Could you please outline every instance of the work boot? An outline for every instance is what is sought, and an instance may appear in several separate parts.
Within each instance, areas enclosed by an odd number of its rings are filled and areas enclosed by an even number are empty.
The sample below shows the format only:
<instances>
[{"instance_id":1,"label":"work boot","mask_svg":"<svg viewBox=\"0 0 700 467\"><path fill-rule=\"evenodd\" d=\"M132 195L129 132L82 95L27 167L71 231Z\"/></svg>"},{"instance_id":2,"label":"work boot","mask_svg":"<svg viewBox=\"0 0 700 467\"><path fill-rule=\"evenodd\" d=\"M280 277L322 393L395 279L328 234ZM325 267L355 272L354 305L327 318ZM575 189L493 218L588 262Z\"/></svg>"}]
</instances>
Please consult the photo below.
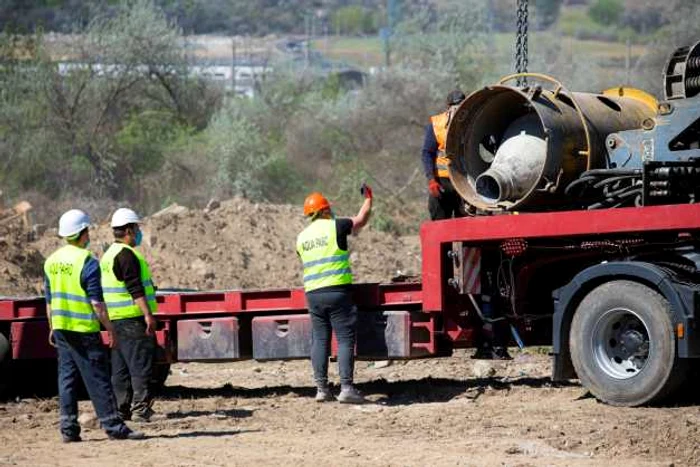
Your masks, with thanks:
<instances>
[{"instance_id":1,"label":"work boot","mask_svg":"<svg viewBox=\"0 0 700 467\"><path fill-rule=\"evenodd\" d=\"M509 353L506 347L497 346L495 347L485 346L477 349L477 350L471 358L473 359L488 360L513 360Z\"/></svg>"},{"instance_id":2,"label":"work boot","mask_svg":"<svg viewBox=\"0 0 700 467\"><path fill-rule=\"evenodd\" d=\"M135 422L139 422L143 423L148 422L152 419L151 418L155 413L150 407L145 410L146 411L140 412L136 412L131 416L131 420Z\"/></svg>"},{"instance_id":3,"label":"work boot","mask_svg":"<svg viewBox=\"0 0 700 467\"><path fill-rule=\"evenodd\" d=\"M506 347L497 346L493 348L493 359L496 360L512 360L512 356L511 356L508 351Z\"/></svg>"},{"instance_id":4,"label":"work boot","mask_svg":"<svg viewBox=\"0 0 700 467\"><path fill-rule=\"evenodd\" d=\"M367 401L362 394L356 389L352 386L348 386L342 388L340 393L337 399L340 403L359 404L365 403Z\"/></svg>"},{"instance_id":5,"label":"work boot","mask_svg":"<svg viewBox=\"0 0 700 467\"><path fill-rule=\"evenodd\" d=\"M315 397L315 401L320 403L322 402L333 401L334 399L329 387L325 386L326 387L318 387L317 390Z\"/></svg>"},{"instance_id":6,"label":"work boot","mask_svg":"<svg viewBox=\"0 0 700 467\"><path fill-rule=\"evenodd\" d=\"M62 442L65 443L70 443L81 442L82 438L78 435L69 436L67 435L62 435Z\"/></svg>"},{"instance_id":7,"label":"work boot","mask_svg":"<svg viewBox=\"0 0 700 467\"><path fill-rule=\"evenodd\" d=\"M476 352L472 355L471 359L489 360L493 360L493 348L488 345L484 345L486 346L481 346L477 348Z\"/></svg>"},{"instance_id":8,"label":"work boot","mask_svg":"<svg viewBox=\"0 0 700 467\"><path fill-rule=\"evenodd\" d=\"M108 437L111 440L138 440L145 439L145 433L138 431L128 430L130 431L117 434L109 434Z\"/></svg>"}]
</instances>

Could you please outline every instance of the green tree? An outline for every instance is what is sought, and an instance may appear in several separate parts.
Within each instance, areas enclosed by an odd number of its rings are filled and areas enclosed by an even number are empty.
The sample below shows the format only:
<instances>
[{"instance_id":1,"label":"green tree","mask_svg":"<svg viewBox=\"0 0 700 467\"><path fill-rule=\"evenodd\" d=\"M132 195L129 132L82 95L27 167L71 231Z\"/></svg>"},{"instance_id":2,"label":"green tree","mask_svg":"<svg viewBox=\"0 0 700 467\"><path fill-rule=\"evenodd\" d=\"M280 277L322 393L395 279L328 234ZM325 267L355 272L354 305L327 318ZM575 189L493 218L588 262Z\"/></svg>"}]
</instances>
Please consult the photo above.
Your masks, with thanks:
<instances>
[{"instance_id":1,"label":"green tree","mask_svg":"<svg viewBox=\"0 0 700 467\"><path fill-rule=\"evenodd\" d=\"M183 75L185 65L178 29L169 22L162 11L151 0L138 0L120 4L115 15L98 15L90 24L76 47L82 62L65 75L48 70L44 88L44 96L51 109L49 116L49 129L58 139L71 148L72 159L84 161L91 167L97 181L95 185L102 194L117 195L124 187L122 179L130 179L131 168L121 160L120 154L115 151L114 136L121 124L133 111L137 111L145 105L134 98L138 95L148 95L150 88L164 87L167 94L173 95L171 77Z\"/></svg>"},{"instance_id":2,"label":"green tree","mask_svg":"<svg viewBox=\"0 0 700 467\"><path fill-rule=\"evenodd\" d=\"M546 29L553 25L558 19L561 8L562 0L536 0L535 5L535 10L538 28L542 29Z\"/></svg>"},{"instance_id":3,"label":"green tree","mask_svg":"<svg viewBox=\"0 0 700 467\"><path fill-rule=\"evenodd\" d=\"M5 145L0 144L1 161L6 161L4 153L14 162L1 174L0 183L5 175L20 187L34 187L53 195L72 192L93 196L125 197L134 196L144 176L150 171L156 170L163 159L169 135L205 127L211 114L215 111L217 97L200 81L189 78L180 31L151 0L136 0L119 4L112 13L96 17L72 44L72 54L77 60L60 68L38 47L34 57L23 62L7 77L0 103L0 133L11 135ZM32 170L25 171L28 162Z\"/></svg>"},{"instance_id":4,"label":"green tree","mask_svg":"<svg viewBox=\"0 0 700 467\"><path fill-rule=\"evenodd\" d=\"M49 176L53 167L50 160L45 155L51 153L52 145L48 143L43 123L45 116L49 111L45 102L38 98L42 92L42 76L41 57L43 53L41 35L23 36L6 32L0 35L0 184L5 192L11 196L26 188L31 187L41 191L54 185L55 178Z\"/></svg>"},{"instance_id":5,"label":"green tree","mask_svg":"<svg viewBox=\"0 0 700 467\"><path fill-rule=\"evenodd\" d=\"M516 22L517 0L492 0L487 2L488 14L492 26L495 30L503 32L512 32L515 30Z\"/></svg>"},{"instance_id":6,"label":"green tree","mask_svg":"<svg viewBox=\"0 0 700 467\"><path fill-rule=\"evenodd\" d=\"M355 35L362 33L365 20L365 13L362 7L358 5L348 5L337 10L333 13L331 23L336 34Z\"/></svg>"},{"instance_id":7,"label":"green tree","mask_svg":"<svg viewBox=\"0 0 700 467\"><path fill-rule=\"evenodd\" d=\"M430 70L431 77L441 96L446 89L461 86L466 89L476 86L493 68L493 56L490 52L491 44L488 5L478 0L467 0L449 4L438 12L435 18L430 9L426 9L401 23L397 29L396 45L398 50L399 63L416 70Z\"/></svg>"},{"instance_id":8,"label":"green tree","mask_svg":"<svg viewBox=\"0 0 700 467\"><path fill-rule=\"evenodd\" d=\"M634 65L634 85L660 96L664 95L663 85L660 72L665 70L671 55L678 48L692 45L698 41L697 25L700 20L700 6L696 0L670 0L664 5L662 22L666 24L653 35L646 54L642 55Z\"/></svg>"},{"instance_id":9,"label":"green tree","mask_svg":"<svg viewBox=\"0 0 700 467\"><path fill-rule=\"evenodd\" d=\"M596 0L590 7L588 12L590 17L595 21L603 25L610 25L617 24L620 20L621 16L624 11L624 7L621 0Z\"/></svg>"}]
</instances>

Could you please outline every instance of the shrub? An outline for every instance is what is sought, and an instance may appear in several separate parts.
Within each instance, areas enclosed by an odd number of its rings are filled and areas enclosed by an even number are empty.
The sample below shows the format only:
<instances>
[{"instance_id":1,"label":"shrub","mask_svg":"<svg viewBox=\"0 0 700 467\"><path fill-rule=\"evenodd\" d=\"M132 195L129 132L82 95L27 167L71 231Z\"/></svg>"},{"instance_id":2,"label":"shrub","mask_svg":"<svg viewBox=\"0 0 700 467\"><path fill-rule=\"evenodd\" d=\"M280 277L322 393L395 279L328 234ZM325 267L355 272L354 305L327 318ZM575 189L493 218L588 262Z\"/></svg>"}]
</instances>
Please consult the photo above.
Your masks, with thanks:
<instances>
[{"instance_id":1,"label":"shrub","mask_svg":"<svg viewBox=\"0 0 700 467\"><path fill-rule=\"evenodd\" d=\"M624 7L621 0L596 0L590 7L588 13L591 18L598 23L604 25L609 25L618 24L619 21L624 10Z\"/></svg>"}]
</instances>

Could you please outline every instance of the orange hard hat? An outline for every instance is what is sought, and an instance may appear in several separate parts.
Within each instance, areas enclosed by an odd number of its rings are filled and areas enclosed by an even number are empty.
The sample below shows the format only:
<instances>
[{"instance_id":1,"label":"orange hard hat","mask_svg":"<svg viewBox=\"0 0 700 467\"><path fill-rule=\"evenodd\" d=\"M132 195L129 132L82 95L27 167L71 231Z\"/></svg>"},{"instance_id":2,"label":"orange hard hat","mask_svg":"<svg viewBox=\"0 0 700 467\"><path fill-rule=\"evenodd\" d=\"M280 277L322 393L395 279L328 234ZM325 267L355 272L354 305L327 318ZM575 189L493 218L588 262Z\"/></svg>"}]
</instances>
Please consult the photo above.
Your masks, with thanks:
<instances>
[{"instance_id":1,"label":"orange hard hat","mask_svg":"<svg viewBox=\"0 0 700 467\"><path fill-rule=\"evenodd\" d=\"M330 207L329 201L319 192L314 192L307 196L304 203L304 215L307 216L314 215L322 210Z\"/></svg>"}]
</instances>

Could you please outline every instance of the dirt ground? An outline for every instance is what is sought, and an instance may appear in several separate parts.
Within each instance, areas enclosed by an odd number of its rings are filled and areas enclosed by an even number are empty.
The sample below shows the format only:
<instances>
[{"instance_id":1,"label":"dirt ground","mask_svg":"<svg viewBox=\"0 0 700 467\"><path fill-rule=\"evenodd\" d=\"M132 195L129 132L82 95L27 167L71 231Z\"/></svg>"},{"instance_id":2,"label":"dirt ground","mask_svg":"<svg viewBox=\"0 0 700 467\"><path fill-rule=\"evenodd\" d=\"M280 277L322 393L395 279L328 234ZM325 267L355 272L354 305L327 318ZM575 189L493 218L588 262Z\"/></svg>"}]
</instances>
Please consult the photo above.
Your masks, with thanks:
<instances>
[{"instance_id":1,"label":"dirt ground","mask_svg":"<svg viewBox=\"0 0 700 467\"><path fill-rule=\"evenodd\" d=\"M26 399L0 405L0 465L123 466L315 465L322 466L504 466L517 467L550 466L700 466L700 408L696 405L656 408L617 408L599 404L576 384L553 386L549 380L549 358L544 354L519 353L513 362L477 362L469 359L469 353L461 351L451 358L393 363L389 366L361 361L356 365L357 381L371 402L361 406L313 402L309 361L259 363L254 361L220 364L175 364L164 394L156 404L158 417L148 424L132 424L149 436L143 441L108 441L103 431L86 427L81 444L64 445L60 442L56 399ZM92 412L88 402L82 402L81 412Z\"/></svg>"}]
</instances>

